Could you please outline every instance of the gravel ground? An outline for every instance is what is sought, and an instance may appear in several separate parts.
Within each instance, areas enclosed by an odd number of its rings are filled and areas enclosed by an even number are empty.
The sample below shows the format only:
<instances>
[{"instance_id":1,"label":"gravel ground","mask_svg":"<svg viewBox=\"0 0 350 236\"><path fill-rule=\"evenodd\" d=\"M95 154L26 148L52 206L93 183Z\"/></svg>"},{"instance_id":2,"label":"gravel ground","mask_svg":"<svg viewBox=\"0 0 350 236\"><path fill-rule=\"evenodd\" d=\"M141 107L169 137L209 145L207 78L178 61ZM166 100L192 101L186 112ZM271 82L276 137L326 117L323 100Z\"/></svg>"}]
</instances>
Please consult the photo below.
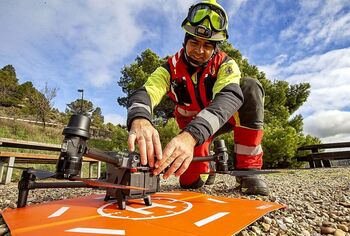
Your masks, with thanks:
<instances>
[{"instance_id":1,"label":"gravel ground","mask_svg":"<svg viewBox=\"0 0 350 236\"><path fill-rule=\"evenodd\" d=\"M243 196L235 187L236 185L235 178L227 175L218 175L213 186L206 186L196 191L212 195L223 196L235 198L242 198L257 199L276 202L286 205L285 209L279 210L269 213L239 233L238 236L263 235L291 235L312 236L323 235L350 236L350 167L340 168L328 168L293 170L282 170L278 173L262 176L270 186L271 195L267 197L259 196ZM48 201L70 198L92 194L101 193L105 192L82 188L80 189L38 189L30 192L28 200L28 204L35 204ZM17 199L17 184L13 183L8 185L0 185L0 211L8 207L15 208ZM168 180L161 183L161 191L180 190L176 178L173 177ZM3 220L0 218L0 235L10 235Z\"/></svg>"}]
</instances>

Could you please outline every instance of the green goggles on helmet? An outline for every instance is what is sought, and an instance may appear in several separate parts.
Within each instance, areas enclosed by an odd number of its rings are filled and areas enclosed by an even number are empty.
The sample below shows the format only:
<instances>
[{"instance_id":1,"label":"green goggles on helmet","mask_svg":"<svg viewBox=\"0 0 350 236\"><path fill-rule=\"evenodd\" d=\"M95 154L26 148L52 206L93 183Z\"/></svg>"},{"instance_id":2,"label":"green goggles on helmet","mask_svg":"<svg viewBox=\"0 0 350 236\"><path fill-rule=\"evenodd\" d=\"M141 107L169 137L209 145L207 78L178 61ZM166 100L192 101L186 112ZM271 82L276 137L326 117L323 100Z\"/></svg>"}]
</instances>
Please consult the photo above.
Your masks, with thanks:
<instances>
[{"instance_id":1,"label":"green goggles on helmet","mask_svg":"<svg viewBox=\"0 0 350 236\"><path fill-rule=\"evenodd\" d=\"M206 19L210 22L211 30L219 32L222 31L226 30L228 24L226 14L223 10L219 8L214 5L205 3L199 3L197 4L192 6L189 10L189 12L187 18L186 18L189 23L193 26L197 26L204 22Z\"/></svg>"}]
</instances>

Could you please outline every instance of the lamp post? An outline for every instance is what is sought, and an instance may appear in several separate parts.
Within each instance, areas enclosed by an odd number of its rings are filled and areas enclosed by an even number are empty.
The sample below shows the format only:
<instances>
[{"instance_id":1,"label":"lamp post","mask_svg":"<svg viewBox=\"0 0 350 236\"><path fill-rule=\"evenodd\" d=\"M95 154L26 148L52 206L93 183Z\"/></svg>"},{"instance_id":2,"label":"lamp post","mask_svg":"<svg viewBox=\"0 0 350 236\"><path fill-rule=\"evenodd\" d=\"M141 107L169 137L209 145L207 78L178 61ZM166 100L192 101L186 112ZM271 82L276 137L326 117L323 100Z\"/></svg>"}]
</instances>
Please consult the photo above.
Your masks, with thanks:
<instances>
[{"instance_id":1,"label":"lamp post","mask_svg":"<svg viewBox=\"0 0 350 236\"><path fill-rule=\"evenodd\" d=\"M79 91L81 94L81 106L80 111L82 115L83 112L83 100L84 90L82 89L78 89L78 93Z\"/></svg>"}]
</instances>

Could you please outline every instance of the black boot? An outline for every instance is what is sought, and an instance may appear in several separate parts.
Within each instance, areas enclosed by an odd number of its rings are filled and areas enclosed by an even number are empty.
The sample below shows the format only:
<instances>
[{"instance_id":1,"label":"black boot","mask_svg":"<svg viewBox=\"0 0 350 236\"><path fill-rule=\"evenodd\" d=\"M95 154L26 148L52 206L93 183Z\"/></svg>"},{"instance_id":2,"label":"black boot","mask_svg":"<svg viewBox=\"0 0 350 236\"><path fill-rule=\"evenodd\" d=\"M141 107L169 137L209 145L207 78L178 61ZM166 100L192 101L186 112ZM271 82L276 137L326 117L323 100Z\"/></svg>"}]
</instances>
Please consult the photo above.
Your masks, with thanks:
<instances>
[{"instance_id":1,"label":"black boot","mask_svg":"<svg viewBox=\"0 0 350 236\"><path fill-rule=\"evenodd\" d=\"M215 171L216 167L215 169L216 164L215 161L210 161L209 165L210 169L211 174L210 172L207 181L206 179L205 185L213 185L215 181L216 173L215 175Z\"/></svg>"},{"instance_id":2,"label":"black boot","mask_svg":"<svg viewBox=\"0 0 350 236\"><path fill-rule=\"evenodd\" d=\"M267 185L266 182L259 178L258 176L254 175L249 175L251 176L246 176L236 177L236 181L239 183L239 187L242 193L249 195L261 195L268 196L269 194L269 190Z\"/></svg>"},{"instance_id":3,"label":"black boot","mask_svg":"<svg viewBox=\"0 0 350 236\"><path fill-rule=\"evenodd\" d=\"M216 174L209 174L208 178L205 183L205 185L213 185L215 181Z\"/></svg>"},{"instance_id":4,"label":"black boot","mask_svg":"<svg viewBox=\"0 0 350 236\"><path fill-rule=\"evenodd\" d=\"M201 177L197 177L199 178L194 182L190 184L184 185L186 184L181 183L181 180L180 183L181 188L186 189L197 189L202 187L203 185L204 187L205 181L202 180Z\"/></svg>"}]
</instances>

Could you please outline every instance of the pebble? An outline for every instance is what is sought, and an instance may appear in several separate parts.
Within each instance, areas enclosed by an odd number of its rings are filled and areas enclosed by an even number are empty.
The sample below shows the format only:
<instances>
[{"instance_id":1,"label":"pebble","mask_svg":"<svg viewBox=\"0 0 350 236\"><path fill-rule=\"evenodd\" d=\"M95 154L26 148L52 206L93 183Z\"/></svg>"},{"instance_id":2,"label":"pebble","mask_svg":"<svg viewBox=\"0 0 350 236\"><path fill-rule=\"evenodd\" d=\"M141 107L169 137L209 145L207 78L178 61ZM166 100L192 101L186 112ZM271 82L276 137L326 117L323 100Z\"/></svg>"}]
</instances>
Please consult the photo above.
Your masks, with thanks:
<instances>
[{"instance_id":1,"label":"pebble","mask_svg":"<svg viewBox=\"0 0 350 236\"><path fill-rule=\"evenodd\" d=\"M321 234L332 234L337 230L334 228L325 226L321 226Z\"/></svg>"},{"instance_id":2,"label":"pebble","mask_svg":"<svg viewBox=\"0 0 350 236\"><path fill-rule=\"evenodd\" d=\"M263 218L263 222L267 224L271 224L272 223L272 219L268 217L264 216Z\"/></svg>"},{"instance_id":3,"label":"pebble","mask_svg":"<svg viewBox=\"0 0 350 236\"><path fill-rule=\"evenodd\" d=\"M277 223L280 229L284 231L287 230L287 227L282 220L276 220Z\"/></svg>"},{"instance_id":4,"label":"pebble","mask_svg":"<svg viewBox=\"0 0 350 236\"><path fill-rule=\"evenodd\" d=\"M284 222L288 224L292 224L294 222L292 218L288 217L286 217L285 219L284 217Z\"/></svg>"},{"instance_id":5,"label":"pebble","mask_svg":"<svg viewBox=\"0 0 350 236\"><path fill-rule=\"evenodd\" d=\"M322 226L327 227L331 227L335 228L336 227L334 223L333 222L325 221L323 223L322 221Z\"/></svg>"},{"instance_id":6,"label":"pebble","mask_svg":"<svg viewBox=\"0 0 350 236\"><path fill-rule=\"evenodd\" d=\"M261 225L263 229L264 232L266 232L270 231L271 225L263 222L262 221Z\"/></svg>"},{"instance_id":7,"label":"pebble","mask_svg":"<svg viewBox=\"0 0 350 236\"><path fill-rule=\"evenodd\" d=\"M0 236L1 236L5 235L8 231L8 229L6 228L0 228Z\"/></svg>"},{"instance_id":8,"label":"pebble","mask_svg":"<svg viewBox=\"0 0 350 236\"><path fill-rule=\"evenodd\" d=\"M258 235L261 235L262 233L262 231L260 230L261 229L256 226L253 226L251 227L253 231L254 232Z\"/></svg>"},{"instance_id":9,"label":"pebble","mask_svg":"<svg viewBox=\"0 0 350 236\"><path fill-rule=\"evenodd\" d=\"M340 229L336 229L334 233L334 236L346 236L346 233Z\"/></svg>"},{"instance_id":10,"label":"pebble","mask_svg":"<svg viewBox=\"0 0 350 236\"><path fill-rule=\"evenodd\" d=\"M249 233L245 230L241 231L238 235L239 236L249 236Z\"/></svg>"},{"instance_id":11,"label":"pebble","mask_svg":"<svg viewBox=\"0 0 350 236\"><path fill-rule=\"evenodd\" d=\"M341 205L345 207L350 208L350 202L340 202L339 205Z\"/></svg>"},{"instance_id":12,"label":"pebble","mask_svg":"<svg viewBox=\"0 0 350 236\"><path fill-rule=\"evenodd\" d=\"M350 231L349 230L349 227L343 224L339 224L337 227L342 230L346 232Z\"/></svg>"},{"instance_id":13,"label":"pebble","mask_svg":"<svg viewBox=\"0 0 350 236\"><path fill-rule=\"evenodd\" d=\"M301 234L304 236L310 236L312 235L308 232L310 231L304 230L302 230Z\"/></svg>"}]
</instances>

